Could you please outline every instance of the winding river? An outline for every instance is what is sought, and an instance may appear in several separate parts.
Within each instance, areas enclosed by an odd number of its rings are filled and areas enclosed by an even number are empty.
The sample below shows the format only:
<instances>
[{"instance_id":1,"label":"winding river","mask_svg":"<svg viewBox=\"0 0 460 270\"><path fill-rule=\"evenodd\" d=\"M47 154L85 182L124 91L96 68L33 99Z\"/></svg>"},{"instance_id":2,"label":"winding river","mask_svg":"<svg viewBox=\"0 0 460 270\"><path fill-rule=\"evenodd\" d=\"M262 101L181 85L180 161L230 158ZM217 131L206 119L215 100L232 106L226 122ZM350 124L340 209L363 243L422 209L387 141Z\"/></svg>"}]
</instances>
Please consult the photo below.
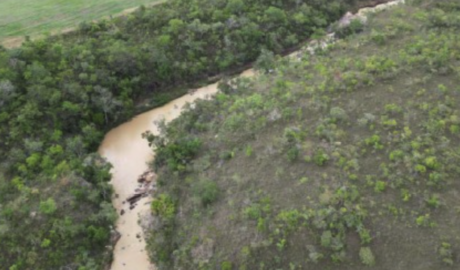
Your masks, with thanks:
<instances>
[{"instance_id":1,"label":"winding river","mask_svg":"<svg viewBox=\"0 0 460 270\"><path fill-rule=\"evenodd\" d=\"M115 128L106 135L98 152L113 165L112 174L112 184L117 195L113 198L113 203L118 213L124 212L119 218L116 225L116 230L122 235L114 249L114 259L111 270L147 270L156 269L150 264L145 247L145 240L142 229L138 223L139 217L145 216L150 210L151 199L147 197L140 200L135 208L131 210L125 200L134 193L139 186L137 178L148 169L147 163L153 159L153 153L146 140L141 137L142 133L149 130L156 135L160 133L156 122L164 119L167 123L176 118L181 114L183 106L196 100L209 98L218 91L217 83L195 90L163 106L139 115L130 121ZM246 70L241 76L249 77L254 75L253 70Z\"/></svg>"},{"instance_id":2,"label":"winding river","mask_svg":"<svg viewBox=\"0 0 460 270\"><path fill-rule=\"evenodd\" d=\"M155 157L146 140L141 137L142 133L148 130L157 136L159 132L157 123L163 119L168 122L178 117L181 113L184 105L193 102L198 99L208 99L218 91L216 83L198 89L167 104L137 116L130 121L115 128L106 135L99 149L99 153L113 165L112 174L112 183L116 195L113 199L113 204L120 215L116 225L116 230L120 233L121 237L115 246L113 253L114 259L110 270L154 270L155 266L150 263L146 249L145 240L139 219L146 216L150 210L151 197L145 197L140 200L135 208L131 209L129 203L125 202L127 198L134 194L139 187L137 180L139 176L148 170L147 163ZM365 17L366 13L380 11L397 4L404 3L404 0L397 0L371 8L361 9L356 16ZM311 52L318 47L326 48L329 43L333 42L333 33L328 40L310 43L306 50ZM255 73L251 69L242 73L241 76L250 77ZM352 19L351 14L347 14L342 21ZM289 55L295 57L296 53Z\"/></svg>"}]
</instances>

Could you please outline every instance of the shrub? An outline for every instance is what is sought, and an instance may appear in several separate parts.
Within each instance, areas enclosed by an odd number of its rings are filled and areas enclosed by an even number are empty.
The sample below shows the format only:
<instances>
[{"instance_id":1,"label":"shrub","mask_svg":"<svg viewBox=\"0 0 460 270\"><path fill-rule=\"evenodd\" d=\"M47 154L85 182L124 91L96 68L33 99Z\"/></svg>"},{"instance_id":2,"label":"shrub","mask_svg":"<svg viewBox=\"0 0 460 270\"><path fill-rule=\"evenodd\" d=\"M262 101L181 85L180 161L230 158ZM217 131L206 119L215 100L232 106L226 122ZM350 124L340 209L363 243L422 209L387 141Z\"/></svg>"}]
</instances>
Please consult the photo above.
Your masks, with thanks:
<instances>
[{"instance_id":1,"label":"shrub","mask_svg":"<svg viewBox=\"0 0 460 270\"><path fill-rule=\"evenodd\" d=\"M43 240L40 246L43 248L46 248L50 246L51 242L49 239L43 239Z\"/></svg>"},{"instance_id":2,"label":"shrub","mask_svg":"<svg viewBox=\"0 0 460 270\"><path fill-rule=\"evenodd\" d=\"M421 215L416 218L416 224L421 227L435 227L436 225L436 223L432 221L431 222L431 218L430 214L424 214L426 215Z\"/></svg>"},{"instance_id":3,"label":"shrub","mask_svg":"<svg viewBox=\"0 0 460 270\"><path fill-rule=\"evenodd\" d=\"M424 165L418 164L415 167L415 171L422 174L426 173L427 169Z\"/></svg>"},{"instance_id":4,"label":"shrub","mask_svg":"<svg viewBox=\"0 0 460 270\"><path fill-rule=\"evenodd\" d=\"M344 109L343 109L339 107L333 107L330 111L330 115L334 122L346 121L348 118L348 116Z\"/></svg>"},{"instance_id":5,"label":"shrub","mask_svg":"<svg viewBox=\"0 0 460 270\"><path fill-rule=\"evenodd\" d=\"M436 157L427 157L424 161L425 165L428 169L435 170L435 169L439 168L440 164L437 161Z\"/></svg>"},{"instance_id":6,"label":"shrub","mask_svg":"<svg viewBox=\"0 0 460 270\"><path fill-rule=\"evenodd\" d=\"M360 32L363 31L364 27L364 23L359 19L353 19L347 27L343 27L336 30L336 36L339 38L344 38L346 37Z\"/></svg>"},{"instance_id":7,"label":"shrub","mask_svg":"<svg viewBox=\"0 0 460 270\"><path fill-rule=\"evenodd\" d=\"M289 161L294 162L298 157L300 153L300 150L295 146L294 146L290 148L287 153L288 159Z\"/></svg>"},{"instance_id":8,"label":"shrub","mask_svg":"<svg viewBox=\"0 0 460 270\"><path fill-rule=\"evenodd\" d=\"M296 127L289 127L284 129L283 139L284 143L288 150L287 152L288 160L292 162L296 160L298 157L300 153L299 146L298 146L306 136L306 132Z\"/></svg>"},{"instance_id":9,"label":"shrub","mask_svg":"<svg viewBox=\"0 0 460 270\"><path fill-rule=\"evenodd\" d=\"M243 210L243 214L248 218L253 220L257 220L261 216L262 212L259 205L255 204L248 207Z\"/></svg>"},{"instance_id":10,"label":"shrub","mask_svg":"<svg viewBox=\"0 0 460 270\"><path fill-rule=\"evenodd\" d=\"M232 270L232 263L228 261L225 261L221 263L221 270Z\"/></svg>"},{"instance_id":11,"label":"shrub","mask_svg":"<svg viewBox=\"0 0 460 270\"><path fill-rule=\"evenodd\" d=\"M283 136L284 143L288 146L290 146L295 145L303 140L306 136L306 132L301 130L300 128L294 127L287 127L289 128L285 128Z\"/></svg>"},{"instance_id":12,"label":"shrub","mask_svg":"<svg viewBox=\"0 0 460 270\"><path fill-rule=\"evenodd\" d=\"M394 115L395 114L400 113L402 112L402 108L399 106L393 103L391 104L389 104L385 105L385 111L386 113Z\"/></svg>"},{"instance_id":13,"label":"shrub","mask_svg":"<svg viewBox=\"0 0 460 270\"><path fill-rule=\"evenodd\" d=\"M49 215L54 214L57 209L56 203L55 202L53 198L49 198L45 201L40 202L39 208L42 213Z\"/></svg>"},{"instance_id":14,"label":"shrub","mask_svg":"<svg viewBox=\"0 0 460 270\"><path fill-rule=\"evenodd\" d=\"M166 164L170 170L175 171L181 172L185 171L186 166L188 162L192 160L198 152L201 146L201 141L196 138L192 139L185 139L175 142L164 144L161 142L157 146L155 162L155 166L159 167Z\"/></svg>"},{"instance_id":15,"label":"shrub","mask_svg":"<svg viewBox=\"0 0 460 270\"><path fill-rule=\"evenodd\" d=\"M358 120L358 125L362 126L366 126L375 122L376 118L376 116L370 113L365 113L363 117L359 119Z\"/></svg>"},{"instance_id":16,"label":"shrub","mask_svg":"<svg viewBox=\"0 0 460 270\"><path fill-rule=\"evenodd\" d=\"M444 242L441 245L440 249L439 247L439 255L444 263L451 266L454 264L453 258L453 254L451 246L451 244Z\"/></svg>"},{"instance_id":17,"label":"shrub","mask_svg":"<svg viewBox=\"0 0 460 270\"><path fill-rule=\"evenodd\" d=\"M359 229L358 231L361 241L362 244L369 244L372 240L372 238L370 234L369 230L362 228L364 229Z\"/></svg>"},{"instance_id":18,"label":"shrub","mask_svg":"<svg viewBox=\"0 0 460 270\"><path fill-rule=\"evenodd\" d=\"M438 208L441 204L440 199L439 201L439 196L437 195L433 195L431 196L427 199L426 200L427 205L430 207L434 208Z\"/></svg>"},{"instance_id":19,"label":"shrub","mask_svg":"<svg viewBox=\"0 0 460 270\"><path fill-rule=\"evenodd\" d=\"M370 137L365 139L365 141L364 141L367 146L372 146L375 150L379 150L383 149L383 145L381 144L381 140L379 135L375 134Z\"/></svg>"},{"instance_id":20,"label":"shrub","mask_svg":"<svg viewBox=\"0 0 460 270\"><path fill-rule=\"evenodd\" d=\"M324 255L320 253L313 250L309 252L309 258L312 262L317 263L324 257Z\"/></svg>"},{"instance_id":21,"label":"shrub","mask_svg":"<svg viewBox=\"0 0 460 270\"><path fill-rule=\"evenodd\" d=\"M228 160L232 159L235 155L235 152L230 150L225 150L221 153L220 153L219 157L224 160Z\"/></svg>"},{"instance_id":22,"label":"shrub","mask_svg":"<svg viewBox=\"0 0 460 270\"><path fill-rule=\"evenodd\" d=\"M252 156L253 152L253 149L250 145L246 147L245 152L246 156L248 157Z\"/></svg>"},{"instance_id":23,"label":"shrub","mask_svg":"<svg viewBox=\"0 0 460 270\"><path fill-rule=\"evenodd\" d=\"M313 158L313 160L318 166L322 166L329 160L329 156L327 155L323 149L318 149L320 150L317 150Z\"/></svg>"},{"instance_id":24,"label":"shrub","mask_svg":"<svg viewBox=\"0 0 460 270\"><path fill-rule=\"evenodd\" d=\"M205 179L201 179L198 183L197 182L193 188L193 194L198 198L199 198L203 206L207 206L216 201L218 197L219 193L219 189L216 183L213 181Z\"/></svg>"},{"instance_id":25,"label":"shrub","mask_svg":"<svg viewBox=\"0 0 460 270\"><path fill-rule=\"evenodd\" d=\"M460 133L460 126L458 125L451 125L449 129L451 133L455 135Z\"/></svg>"},{"instance_id":26,"label":"shrub","mask_svg":"<svg viewBox=\"0 0 460 270\"><path fill-rule=\"evenodd\" d=\"M389 158L391 161L395 161L400 160L404 157L404 152L400 150L395 150L390 153Z\"/></svg>"},{"instance_id":27,"label":"shrub","mask_svg":"<svg viewBox=\"0 0 460 270\"><path fill-rule=\"evenodd\" d=\"M269 73L270 72L276 68L276 57L274 53L268 50L262 48L261 52L254 65L254 69L258 71L261 71L265 73Z\"/></svg>"},{"instance_id":28,"label":"shrub","mask_svg":"<svg viewBox=\"0 0 460 270\"><path fill-rule=\"evenodd\" d=\"M368 247L361 247L359 253L360 258L362 263L365 265L370 266L374 266L375 264L375 258L373 254L371 249Z\"/></svg>"},{"instance_id":29,"label":"shrub","mask_svg":"<svg viewBox=\"0 0 460 270\"><path fill-rule=\"evenodd\" d=\"M321 244L323 247L328 248L331 246L332 238L333 238L332 233L331 231L327 230L328 231L324 231L321 236Z\"/></svg>"},{"instance_id":30,"label":"shrub","mask_svg":"<svg viewBox=\"0 0 460 270\"><path fill-rule=\"evenodd\" d=\"M397 126L397 121L394 119L388 119L386 120L385 120L382 122L383 126L388 128L392 128Z\"/></svg>"},{"instance_id":31,"label":"shrub","mask_svg":"<svg viewBox=\"0 0 460 270\"><path fill-rule=\"evenodd\" d=\"M152 211L154 214L166 219L170 219L174 217L176 209L175 208L175 204L169 195L165 194L160 194L157 198L152 201L151 207Z\"/></svg>"},{"instance_id":32,"label":"shrub","mask_svg":"<svg viewBox=\"0 0 460 270\"><path fill-rule=\"evenodd\" d=\"M441 173L435 172L431 172L433 173L430 173L428 181L428 185L435 186L436 186L443 182L444 180L444 175Z\"/></svg>"},{"instance_id":33,"label":"shrub","mask_svg":"<svg viewBox=\"0 0 460 270\"><path fill-rule=\"evenodd\" d=\"M386 42L387 38L386 34L383 33L375 30L373 29L370 36L372 41L379 45L384 45Z\"/></svg>"},{"instance_id":34,"label":"shrub","mask_svg":"<svg viewBox=\"0 0 460 270\"><path fill-rule=\"evenodd\" d=\"M380 193L384 191L385 191L386 187L386 183L382 181L377 181L375 184L374 190L376 191L374 192Z\"/></svg>"},{"instance_id":35,"label":"shrub","mask_svg":"<svg viewBox=\"0 0 460 270\"><path fill-rule=\"evenodd\" d=\"M410 199L412 195L410 193L407 189L402 189L401 191L401 195L402 199L404 202L408 202Z\"/></svg>"}]
</instances>

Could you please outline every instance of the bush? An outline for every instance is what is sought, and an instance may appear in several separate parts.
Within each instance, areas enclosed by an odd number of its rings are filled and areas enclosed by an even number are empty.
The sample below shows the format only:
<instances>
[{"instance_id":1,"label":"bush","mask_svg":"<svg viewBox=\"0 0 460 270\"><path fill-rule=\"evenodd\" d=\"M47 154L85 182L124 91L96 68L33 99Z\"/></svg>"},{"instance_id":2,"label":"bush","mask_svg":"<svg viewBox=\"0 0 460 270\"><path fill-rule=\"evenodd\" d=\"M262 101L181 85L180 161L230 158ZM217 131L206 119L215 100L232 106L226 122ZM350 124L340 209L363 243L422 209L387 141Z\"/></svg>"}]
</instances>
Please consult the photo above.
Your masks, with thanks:
<instances>
[{"instance_id":1,"label":"bush","mask_svg":"<svg viewBox=\"0 0 460 270\"><path fill-rule=\"evenodd\" d=\"M384 33L377 31L373 29L370 36L372 41L379 45L384 45L386 43L387 37Z\"/></svg>"},{"instance_id":2,"label":"bush","mask_svg":"<svg viewBox=\"0 0 460 270\"><path fill-rule=\"evenodd\" d=\"M155 162L155 166L159 167L163 165L167 165L170 170L174 171L181 172L185 171L186 166L191 159L197 154L201 146L201 141L196 138L194 139L185 139L175 142L164 144L161 142L157 146Z\"/></svg>"},{"instance_id":3,"label":"bush","mask_svg":"<svg viewBox=\"0 0 460 270\"><path fill-rule=\"evenodd\" d=\"M383 145L382 145L380 136L376 134L375 134L370 137L365 139L365 144L368 146L372 146L375 150L379 150L383 149Z\"/></svg>"},{"instance_id":4,"label":"bush","mask_svg":"<svg viewBox=\"0 0 460 270\"><path fill-rule=\"evenodd\" d=\"M404 156L404 152L400 150L395 150L390 153L389 158L392 161L396 161L401 160Z\"/></svg>"},{"instance_id":5,"label":"bush","mask_svg":"<svg viewBox=\"0 0 460 270\"><path fill-rule=\"evenodd\" d=\"M360 19L353 19L347 27L343 27L336 30L336 36L339 38L344 38L351 35L356 34L364 30L365 25L364 24Z\"/></svg>"},{"instance_id":6,"label":"bush","mask_svg":"<svg viewBox=\"0 0 460 270\"><path fill-rule=\"evenodd\" d=\"M261 71L265 73L269 73L270 72L276 68L276 57L274 53L268 50L264 49L262 49L262 50L254 65L254 69L258 71Z\"/></svg>"},{"instance_id":7,"label":"bush","mask_svg":"<svg viewBox=\"0 0 460 270\"><path fill-rule=\"evenodd\" d=\"M429 169L434 170L439 168L440 166L440 165L437 160L436 157L428 157L424 160L425 166Z\"/></svg>"},{"instance_id":8,"label":"bush","mask_svg":"<svg viewBox=\"0 0 460 270\"><path fill-rule=\"evenodd\" d=\"M216 201L218 197L219 193L219 189L216 183L213 181L205 179L201 179L198 183L197 182L193 188L193 193L201 202L203 206L207 206Z\"/></svg>"},{"instance_id":9,"label":"bush","mask_svg":"<svg viewBox=\"0 0 460 270\"><path fill-rule=\"evenodd\" d=\"M448 242L443 242L441 245L440 249L439 247L439 255L444 263L451 266L454 264L453 258L453 254L451 244L447 243Z\"/></svg>"},{"instance_id":10,"label":"bush","mask_svg":"<svg viewBox=\"0 0 460 270\"><path fill-rule=\"evenodd\" d=\"M221 270L232 270L232 263L228 261L225 261L221 263Z\"/></svg>"},{"instance_id":11,"label":"bush","mask_svg":"<svg viewBox=\"0 0 460 270\"><path fill-rule=\"evenodd\" d=\"M360 258L362 263L365 265L370 266L374 266L375 264L375 258L373 254L371 249L368 247L361 247L359 253Z\"/></svg>"},{"instance_id":12,"label":"bush","mask_svg":"<svg viewBox=\"0 0 460 270\"><path fill-rule=\"evenodd\" d=\"M320 150L317 150L313 158L313 160L318 166L322 166L329 160L329 156L327 155L323 149L318 149Z\"/></svg>"},{"instance_id":13,"label":"bush","mask_svg":"<svg viewBox=\"0 0 460 270\"><path fill-rule=\"evenodd\" d=\"M288 159L291 162L293 162L297 160L300 153L300 150L295 146L293 146L293 147L289 149L287 153Z\"/></svg>"},{"instance_id":14,"label":"bush","mask_svg":"<svg viewBox=\"0 0 460 270\"><path fill-rule=\"evenodd\" d=\"M166 194L160 194L157 198L152 201L151 206L152 212L156 215L166 219L170 219L174 217L176 209L175 208L175 204L171 198Z\"/></svg>"},{"instance_id":15,"label":"bush","mask_svg":"<svg viewBox=\"0 0 460 270\"><path fill-rule=\"evenodd\" d=\"M385 191L386 187L386 183L382 181L377 181L375 184L374 191L378 193L380 193L384 191Z\"/></svg>"},{"instance_id":16,"label":"bush","mask_svg":"<svg viewBox=\"0 0 460 270\"><path fill-rule=\"evenodd\" d=\"M49 198L45 201L40 202L40 206L39 207L41 212L45 214L50 215L54 213L57 209L56 203L55 202L53 198Z\"/></svg>"},{"instance_id":17,"label":"bush","mask_svg":"<svg viewBox=\"0 0 460 270\"><path fill-rule=\"evenodd\" d=\"M333 107L330 111L330 115L332 119L336 122L346 121L348 118L348 116L344 109L343 109L339 107Z\"/></svg>"}]
</instances>

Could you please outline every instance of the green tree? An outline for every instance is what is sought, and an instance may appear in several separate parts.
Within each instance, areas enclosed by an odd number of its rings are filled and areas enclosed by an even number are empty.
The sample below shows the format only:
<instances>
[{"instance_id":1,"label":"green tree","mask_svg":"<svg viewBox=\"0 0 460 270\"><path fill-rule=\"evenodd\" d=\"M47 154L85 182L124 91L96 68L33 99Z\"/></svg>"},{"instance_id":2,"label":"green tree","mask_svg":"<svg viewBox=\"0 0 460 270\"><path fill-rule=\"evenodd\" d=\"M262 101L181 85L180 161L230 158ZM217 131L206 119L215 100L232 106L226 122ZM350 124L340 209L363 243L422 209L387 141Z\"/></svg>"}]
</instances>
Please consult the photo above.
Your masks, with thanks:
<instances>
[{"instance_id":1,"label":"green tree","mask_svg":"<svg viewBox=\"0 0 460 270\"><path fill-rule=\"evenodd\" d=\"M94 88L95 94L93 97L93 101L96 107L96 108L100 108L103 112L105 117L105 123L107 124L109 123L109 119L108 115L111 113L115 113L118 108L122 106L122 103L114 97L112 93L107 89L99 86L95 86Z\"/></svg>"},{"instance_id":2,"label":"green tree","mask_svg":"<svg viewBox=\"0 0 460 270\"><path fill-rule=\"evenodd\" d=\"M41 201L39 207L40 211L45 214L50 215L54 214L56 212L57 208L57 206L53 198L49 198L45 201Z\"/></svg>"}]
</instances>

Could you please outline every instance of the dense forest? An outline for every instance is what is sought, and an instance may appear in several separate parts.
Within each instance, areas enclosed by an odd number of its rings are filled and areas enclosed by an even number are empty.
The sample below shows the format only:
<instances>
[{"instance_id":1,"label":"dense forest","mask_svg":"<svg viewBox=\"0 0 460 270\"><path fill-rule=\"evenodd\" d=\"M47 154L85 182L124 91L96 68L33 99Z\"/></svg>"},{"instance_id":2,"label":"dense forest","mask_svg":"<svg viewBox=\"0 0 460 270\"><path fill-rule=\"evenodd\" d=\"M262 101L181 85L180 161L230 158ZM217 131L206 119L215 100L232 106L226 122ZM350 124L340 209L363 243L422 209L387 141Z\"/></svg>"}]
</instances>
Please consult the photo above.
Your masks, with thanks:
<instances>
[{"instance_id":1,"label":"dense forest","mask_svg":"<svg viewBox=\"0 0 460 270\"><path fill-rule=\"evenodd\" d=\"M231 72L255 60L263 49L280 53L295 47L312 35L323 33L325 27L339 18L350 7L366 1L351 1L294 0L286 1L264 0L174 0L151 9L141 8L129 16L92 23L82 23L77 31L65 35L27 42L21 47L8 50L0 47L0 175L0 265L2 269L16 270L25 269L101 269L111 260L110 237L116 214L111 206L110 165L94 153L106 131L132 116L141 102L153 106L163 103L178 93L173 89L226 72Z\"/></svg>"},{"instance_id":2,"label":"dense forest","mask_svg":"<svg viewBox=\"0 0 460 270\"><path fill-rule=\"evenodd\" d=\"M460 143L460 2L456 0L433 1L418 0L370 17L362 33L350 36L313 55L306 52L298 59L265 60L256 78L230 80L220 84L221 92L212 100L199 102L163 129L162 136L147 136L157 156L151 167L157 170L159 188L152 203L152 211L156 218L150 229L149 252L159 269L283 270L312 269L347 270L376 269L408 270L459 269L460 263Z\"/></svg>"}]
</instances>

